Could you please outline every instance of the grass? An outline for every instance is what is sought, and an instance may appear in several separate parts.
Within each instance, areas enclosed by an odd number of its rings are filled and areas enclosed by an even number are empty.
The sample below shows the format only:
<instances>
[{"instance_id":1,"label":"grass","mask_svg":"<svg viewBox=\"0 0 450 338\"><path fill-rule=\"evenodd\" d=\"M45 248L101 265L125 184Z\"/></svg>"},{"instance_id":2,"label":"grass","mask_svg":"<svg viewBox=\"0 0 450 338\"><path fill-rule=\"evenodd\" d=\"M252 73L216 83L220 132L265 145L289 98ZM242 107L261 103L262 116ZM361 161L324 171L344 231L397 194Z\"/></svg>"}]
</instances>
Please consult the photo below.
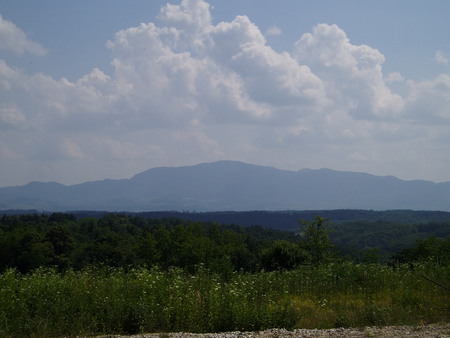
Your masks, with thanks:
<instances>
[{"instance_id":1,"label":"grass","mask_svg":"<svg viewBox=\"0 0 450 338\"><path fill-rule=\"evenodd\" d=\"M302 267L296 270L279 272L235 273L225 278L201 268L195 275L188 274L179 269L165 271L155 268L126 271L119 269L89 269L79 272L69 271L62 275L52 270L37 270L31 274L23 275L14 270L9 270L0 275L0 336L44 336L116 334L129 334L143 332L172 332L176 331L205 332L259 330L273 327L304 328L356 327L378 325L424 324L449 320L449 292L420 277L422 273L437 281L448 284L450 277L450 267L427 264L398 267L394 270L384 265L360 265L348 263L340 263L316 267Z\"/></svg>"}]
</instances>

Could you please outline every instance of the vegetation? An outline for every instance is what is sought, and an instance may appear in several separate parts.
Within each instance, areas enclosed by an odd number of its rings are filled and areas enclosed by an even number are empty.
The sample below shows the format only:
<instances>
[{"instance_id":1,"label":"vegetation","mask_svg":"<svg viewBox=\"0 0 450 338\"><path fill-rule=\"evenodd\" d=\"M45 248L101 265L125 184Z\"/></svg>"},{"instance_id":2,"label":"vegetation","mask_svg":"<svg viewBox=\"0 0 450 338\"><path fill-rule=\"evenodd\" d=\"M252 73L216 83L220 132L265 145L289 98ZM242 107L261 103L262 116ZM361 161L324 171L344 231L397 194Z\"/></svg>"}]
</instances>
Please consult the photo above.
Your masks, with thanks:
<instances>
[{"instance_id":1,"label":"vegetation","mask_svg":"<svg viewBox=\"0 0 450 338\"><path fill-rule=\"evenodd\" d=\"M423 240L432 237L445 238L450 235L450 212L434 211L393 210L383 211L343 209L341 210L304 211L284 211L206 212L202 213L192 212L147 212L132 214L144 218L156 218L160 219L177 218L194 221L208 222L212 221L222 224L237 224L248 227L258 225L268 229L275 229L297 233L299 229L298 220L313 221L318 214L332 221L333 225L329 229L329 237L335 249L340 254L355 262L372 262L389 263L392 255L405 248L413 246L417 240ZM102 217L105 212L85 212L81 211L76 213L77 217Z\"/></svg>"},{"instance_id":2,"label":"vegetation","mask_svg":"<svg viewBox=\"0 0 450 338\"><path fill-rule=\"evenodd\" d=\"M99 217L85 217L79 218L72 214L56 213L50 215L40 214L6 215L0 218L0 272L8 268L15 268L24 273L40 267L56 267L60 272L70 268L77 270L94 265L128 268L159 265L163 270L173 265L191 272L201 263L213 272L248 271L287 269L316 260L321 263L339 258L359 263L380 263L416 261L418 257L434 257L441 261L448 251L450 222L433 222L412 224L356 221L331 225L328 218L314 218L297 225L297 233L270 229L257 226L220 225L216 223L184 220L176 218L146 218L134 215L116 214L104 214ZM326 247L324 260L313 251L320 249L315 235L322 236L322 245ZM417 242L422 245L421 250L411 251ZM314 226L322 227L324 231L314 232Z\"/></svg>"},{"instance_id":3,"label":"vegetation","mask_svg":"<svg viewBox=\"0 0 450 338\"><path fill-rule=\"evenodd\" d=\"M0 272L10 268L15 268L23 274L40 267L54 267L61 272L70 268L76 270L98 265L124 268L160 266L164 270L174 266L192 273L200 263L212 271L225 274L235 270L256 271L262 268L260 257L265 248L269 247L274 240L295 241L295 234L256 227L220 226L215 223L191 222L178 219L146 219L132 216L109 214L99 218L89 218L77 219L74 215L57 213L49 216L36 214L16 216L4 216L0 221Z\"/></svg>"},{"instance_id":4,"label":"vegetation","mask_svg":"<svg viewBox=\"0 0 450 338\"><path fill-rule=\"evenodd\" d=\"M300 231L302 238L300 245L304 249L308 256L308 261L315 266L331 261L332 257L331 249L333 248L329 236L329 230L330 224L329 220L317 215L314 221L309 222L307 221L301 221L302 225Z\"/></svg>"},{"instance_id":5,"label":"vegetation","mask_svg":"<svg viewBox=\"0 0 450 338\"><path fill-rule=\"evenodd\" d=\"M321 265L317 267L305 266L289 271L281 271L250 273L234 272L226 279L201 267L192 275L178 268L171 268L165 271L158 268L125 270L118 268L104 268L88 269L77 272L70 270L63 274L50 270L39 269L30 274L23 275L14 270L9 269L0 276L0 336L39 336L88 335L151 332L212 332L234 330L258 330L272 327L303 328L355 327L377 325L411 324L448 321L450 293L420 278L421 273L435 280L448 281L450 277L449 268L430 264L416 264L412 270L409 265L398 266L395 270L383 265L361 265L350 263Z\"/></svg>"},{"instance_id":6,"label":"vegetation","mask_svg":"<svg viewBox=\"0 0 450 338\"><path fill-rule=\"evenodd\" d=\"M187 221L178 219L150 219L131 215L109 214L96 218L92 217L78 218L72 214L57 213L50 215L4 215L0 221L0 336L43 336L86 335L176 331L209 332L236 330L257 330L273 327L296 328L323 328L340 326L393 325L448 321L450 294L445 288L450 282L450 237L432 237L415 242L412 246L403 248L391 257L390 264L379 264L379 254L374 247L366 249L360 261L352 261L352 256L337 250L329 237L333 230L328 218L318 217L301 223L297 234L257 227L224 226L215 223Z\"/></svg>"}]
</instances>

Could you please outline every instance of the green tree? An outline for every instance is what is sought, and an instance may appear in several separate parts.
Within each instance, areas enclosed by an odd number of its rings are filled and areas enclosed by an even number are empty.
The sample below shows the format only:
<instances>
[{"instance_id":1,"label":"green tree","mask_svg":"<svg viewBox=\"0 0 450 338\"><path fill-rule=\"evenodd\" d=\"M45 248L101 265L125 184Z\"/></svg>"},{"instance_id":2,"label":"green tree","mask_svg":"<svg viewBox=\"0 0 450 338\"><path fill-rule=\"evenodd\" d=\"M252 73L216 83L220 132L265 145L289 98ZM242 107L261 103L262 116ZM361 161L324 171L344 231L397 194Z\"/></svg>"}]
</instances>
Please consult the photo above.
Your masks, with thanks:
<instances>
[{"instance_id":1,"label":"green tree","mask_svg":"<svg viewBox=\"0 0 450 338\"><path fill-rule=\"evenodd\" d=\"M397 253L393 256L393 260L397 262L403 263L427 261L433 261L440 264L448 264L450 261L450 237L444 238L432 237L420 240L417 240L414 246L405 248Z\"/></svg>"},{"instance_id":2,"label":"green tree","mask_svg":"<svg viewBox=\"0 0 450 338\"><path fill-rule=\"evenodd\" d=\"M71 232L67 226L63 225L53 225L47 232L45 236L44 241L50 243L53 250L53 259L52 264L58 266L60 270L64 270L68 268L70 264L70 257L74 248L75 244L75 240Z\"/></svg>"},{"instance_id":3,"label":"green tree","mask_svg":"<svg viewBox=\"0 0 450 338\"><path fill-rule=\"evenodd\" d=\"M146 267L150 267L157 263L158 253L157 246L158 244L154 236L150 232L146 232L143 236L138 243L137 250L140 259Z\"/></svg>"},{"instance_id":4,"label":"green tree","mask_svg":"<svg viewBox=\"0 0 450 338\"><path fill-rule=\"evenodd\" d=\"M367 248L361 251L361 259L362 263L380 263L381 259L380 250L379 248Z\"/></svg>"},{"instance_id":5,"label":"green tree","mask_svg":"<svg viewBox=\"0 0 450 338\"><path fill-rule=\"evenodd\" d=\"M299 244L307 253L309 262L314 265L318 265L330 261L332 258L333 250L332 252L333 246L329 237L329 229L331 225L328 218L317 216L316 215L313 221L300 220L300 233L301 239Z\"/></svg>"},{"instance_id":6,"label":"green tree","mask_svg":"<svg viewBox=\"0 0 450 338\"><path fill-rule=\"evenodd\" d=\"M269 271L276 270L293 269L297 266L306 262L307 258L306 252L298 245L294 243L284 240L277 240L273 242L272 241L271 245L262 252L262 265L265 269Z\"/></svg>"},{"instance_id":7,"label":"green tree","mask_svg":"<svg viewBox=\"0 0 450 338\"><path fill-rule=\"evenodd\" d=\"M29 230L21 233L21 237L18 243L18 245L12 250L18 252L14 255L17 255L16 264L15 264L19 271L23 273L26 273L34 269L47 266L51 262L52 250L53 252L51 245L48 243L44 243L42 240L41 234L34 230Z\"/></svg>"}]
</instances>

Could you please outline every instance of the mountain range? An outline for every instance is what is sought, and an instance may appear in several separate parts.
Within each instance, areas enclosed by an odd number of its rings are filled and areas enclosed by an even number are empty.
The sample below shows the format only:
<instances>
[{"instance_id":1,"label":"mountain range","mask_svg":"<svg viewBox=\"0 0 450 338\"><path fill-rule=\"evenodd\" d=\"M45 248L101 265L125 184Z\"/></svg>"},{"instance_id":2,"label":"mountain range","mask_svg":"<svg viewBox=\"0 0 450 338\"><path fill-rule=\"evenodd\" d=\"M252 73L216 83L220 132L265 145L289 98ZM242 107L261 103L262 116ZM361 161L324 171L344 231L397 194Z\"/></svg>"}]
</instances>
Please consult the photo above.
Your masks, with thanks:
<instances>
[{"instance_id":1,"label":"mountain range","mask_svg":"<svg viewBox=\"0 0 450 338\"><path fill-rule=\"evenodd\" d=\"M128 179L94 181L68 186L53 182L32 182L22 186L6 187L0 188L0 209L32 209L50 211L91 210L126 211L145 211L168 210L193 211L296 210L355 209L391 210L398 209L450 211L450 182L438 183L423 180L405 181L392 176L377 176L365 173L338 171L327 169L291 171L233 161L220 161L212 163L204 163L192 166L176 167L160 167L147 170Z\"/></svg>"}]
</instances>

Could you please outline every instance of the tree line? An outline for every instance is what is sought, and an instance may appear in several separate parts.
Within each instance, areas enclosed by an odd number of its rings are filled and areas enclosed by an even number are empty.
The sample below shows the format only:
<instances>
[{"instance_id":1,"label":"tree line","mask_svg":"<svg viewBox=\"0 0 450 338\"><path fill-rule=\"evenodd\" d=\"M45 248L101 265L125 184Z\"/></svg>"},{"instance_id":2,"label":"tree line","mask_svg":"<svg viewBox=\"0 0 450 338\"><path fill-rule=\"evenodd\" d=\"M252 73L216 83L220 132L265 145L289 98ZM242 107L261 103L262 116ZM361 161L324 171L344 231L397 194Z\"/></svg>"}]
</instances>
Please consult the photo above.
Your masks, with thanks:
<instances>
[{"instance_id":1,"label":"tree line","mask_svg":"<svg viewBox=\"0 0 450 338\"><path fill-rule=\"evenodd\" d=\"M236 271L285 270L292 269L300 265L315 265L346 260L356 260L375 263L379 262L380 256L375 247L360 251L358 256L347 247L338 247L330 239L331 222L326 218L317 216L312 220L300 222L297 233L264 228L260 226L221 225L213 222L184 220L177 218L156 219L124 214L105 214L98 218L94 217L77 218L74 214L68 213L5 215L0 219L0 273L9 268L15 268L23 274L40 267L56 267L60 272L69 269L80 270L92 266L102 266L128 268L157 266L163 269L178 267L193 273L201 266L223 275ZM411 262L421 260L433 260L439 263L448 263L450 254L450 238L432 237L416 241L415 245L397 251L390 259L394 262Z\"/></svg>"}]
</instances>

